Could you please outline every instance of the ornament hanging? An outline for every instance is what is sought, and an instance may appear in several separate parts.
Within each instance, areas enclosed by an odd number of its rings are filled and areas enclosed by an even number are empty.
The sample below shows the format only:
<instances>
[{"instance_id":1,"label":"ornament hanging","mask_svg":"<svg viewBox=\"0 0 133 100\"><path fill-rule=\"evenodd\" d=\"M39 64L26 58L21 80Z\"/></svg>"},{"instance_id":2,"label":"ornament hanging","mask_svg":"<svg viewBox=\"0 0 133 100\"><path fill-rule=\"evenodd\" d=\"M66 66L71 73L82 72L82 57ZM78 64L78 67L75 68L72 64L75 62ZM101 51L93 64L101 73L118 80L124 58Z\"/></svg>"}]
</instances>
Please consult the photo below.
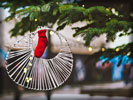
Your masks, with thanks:
<instances>
[{"instance_id":1,"label":"ornament hanging","mask_svg":"<svg viewBox=\"0 0 133 100\"><path fill-rule=\"evenodd\" d=\"M6 68L9 76L16 84L20 85L25 88L36 90L51 90L56 88L63 84L69 77L72 71L73 67L73 57L68 43L64 36L53 30L48 28L46 29L45 27L45 29L41 27L36 30L36 31L26 35L20 40L19 40L14 44L10 46L10 49L7 55L7 60L6 58L7 63ZM60 50L58 54L54 57L49 59L45 59L44 57L44 53L46 50L49 44L48 39L46 35L47 31L52 31L56 34L60 41ZM34 47L34 40L36 35L38 35L38 42L36 43L37 45L38 46ZM15 50L11 49L14 48L15 48Z\"/></svg>"}]
</instances>

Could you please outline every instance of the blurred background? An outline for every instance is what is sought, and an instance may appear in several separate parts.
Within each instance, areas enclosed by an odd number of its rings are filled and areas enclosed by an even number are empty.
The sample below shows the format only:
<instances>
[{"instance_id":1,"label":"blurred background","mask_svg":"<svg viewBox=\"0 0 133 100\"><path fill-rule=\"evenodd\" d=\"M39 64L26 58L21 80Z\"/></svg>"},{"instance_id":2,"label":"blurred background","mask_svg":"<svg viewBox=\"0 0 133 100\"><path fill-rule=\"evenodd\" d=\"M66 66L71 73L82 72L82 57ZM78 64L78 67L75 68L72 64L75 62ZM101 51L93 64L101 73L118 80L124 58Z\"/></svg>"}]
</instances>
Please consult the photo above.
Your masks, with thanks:
<instances>
[{"instance_id":1,"label":"blurred background","mask_svg":"<svg viewBox=\"0 0 133 100\"><path fill-rule=\"evenodd\" d=\"M132 5L132 1L116 0L118 1L112 0L33 0L24 0L21 2L16 0L12 1L8 0L1 0L0 3L0 100L133 100L133 57L132 53L133 41L133 24L132 20L133 14ZM7 74L6 69L6 58L8 50L12 44L14 44L18 39L22 38L24 34L27 34L36 30L38 26L43 26L51 28L57 31L64 36L65 36L73 53L74 61L73 65L74 67L70 77L63 85L58 88L54 90L48 91L37 91L29 90L17 85L11 80ZM50 44L48 48L45 53L48 58L51 58L57 54L58 54L60 46L60 42L57 36L51 31L48 31L49 36L48 36Z\"/></svg>"}]
</instances>

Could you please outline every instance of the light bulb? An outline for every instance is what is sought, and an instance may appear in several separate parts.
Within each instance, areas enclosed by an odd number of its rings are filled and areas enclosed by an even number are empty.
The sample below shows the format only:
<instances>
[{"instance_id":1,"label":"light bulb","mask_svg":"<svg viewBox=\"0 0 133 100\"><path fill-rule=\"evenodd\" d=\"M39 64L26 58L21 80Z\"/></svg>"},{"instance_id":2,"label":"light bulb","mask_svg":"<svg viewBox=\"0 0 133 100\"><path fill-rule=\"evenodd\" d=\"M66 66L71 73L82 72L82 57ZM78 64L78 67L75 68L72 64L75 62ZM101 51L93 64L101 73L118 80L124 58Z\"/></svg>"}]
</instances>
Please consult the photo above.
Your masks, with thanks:
<instances>
[{"instance_id":1,"label":"light bulb","mask_svg":"<svg viewBox=\"0 0 133 100\"><path fill-rule=\"evenodd\" d=\"M30 64L29 62L29 66L32 66L31 62Z\"/></svg>"},{"instance_id":2,"label":"light bulb","mask_svg":"<svg viewBox=\"0 0 133 100\"><path fill-rule=\"evenodd\" d=\"M85 7L85 5L82 5L82 7Z\"/></svg>"},{"instance_id":3,"label":"light bulb","mask_svg":"<svg viewBox=\"0 0 133 100\"><path fill-rule=\"evenodd\" d=\"M101 51L104 52L105 50L105 48L102 48Z\"/></svg>"},{"instance_id":4,"label":"light bulb","mask_svg":"<svg viewBox=\"0 0 133 100\"><path fill-rule=\"evenodd\" d=\"M27 83L29 83L29 80L26 80Z\"/></svg>"},{"instance_id":5,"label":"light bulb","mask_svg":"<svg viewBox=\"0 0 133 100\"><path fill-rule=\"evenodd\" d=\"M37 19L34 20L37 21Z\"/></svg>"},{"instance_id":6,"label":"light bulb","mask_svg":"<svg viewBox=\"0 0 133 100\"><path fill-rule=\"evenodd\" d=\"M28 58L31 60L32 60L32 57Z\"/></svg>"},{"instance_id":7,"label":"light bulb","mask_svg":"<svg viewBox=\"0 0 133 100\"><path fill-rule=\"evenodd\" d=\"M27 71L27 68L24 68L24 73L28 72Z\"/></svg>"},{"instance_id":8,"label":"light bulb","mask_svg":"<svg viewBox=\"0 0 133 100\"><path fill-rule=\"evenodd\" d=\"M29 80L28 76L27 78L26 76L26 80Z\"/></svg>"},{"instance_id":9,"label":"light bulb","mask_svg":"<svg viewBox=\"0 0 133 100\"><path fill-rule=\"evenodd\" d=\"M30 76L29 80L31 81L32 79Z\"/></svg>"},{"instance_id":10,"label":"light bulb","mask_svg":"<svg viewBox=\"0 0 133 100\"><path fill-rule=\"evenodd\" d=\"M50 35L53 35L55 33L52 31L50 31Z\"/></svg>"},{"instance_id":11,"label":"light bulb","mask_svg":"<svg viewBox=\"0 0 133 100\"><path fill-rule=\"evenodd\" d=\"M91 46L90 48L89 46L88 51L92 51L93 50Z\"/></svg>"},{"instance_id":12,"label":"light bulb","mask_svg":"<svg viewBox=\"0 0 133 100\"><path fill-rule=\"evenodd\" d=\"M118 48L116 48L115 51L117 52L121 49Z\"/></svg>"}]
</instances>

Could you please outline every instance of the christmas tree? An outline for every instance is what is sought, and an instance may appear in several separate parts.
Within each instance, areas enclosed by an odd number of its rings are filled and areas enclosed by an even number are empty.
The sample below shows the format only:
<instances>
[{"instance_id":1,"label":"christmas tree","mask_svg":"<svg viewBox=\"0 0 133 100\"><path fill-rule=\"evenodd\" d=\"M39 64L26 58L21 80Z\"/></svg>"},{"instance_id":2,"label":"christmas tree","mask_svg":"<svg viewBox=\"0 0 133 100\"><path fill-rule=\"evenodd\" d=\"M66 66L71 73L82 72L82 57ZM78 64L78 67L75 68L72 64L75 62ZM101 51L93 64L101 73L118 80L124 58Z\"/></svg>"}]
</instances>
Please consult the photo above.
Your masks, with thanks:
<instances>
[{"instance_id":1,"label":"christmas tree","mask_svg":"<svg viewBox=\"0 0 133 100\"><path fill-rule=\"evenodd\" d=\"M131 2L128 1L128 3L118 1L115 5L115 3L111 4L108 5L108 2L106 3L101 4L96 0L97 4L95 4L95 2L83 0L33 0L35 1L29 0L24 0L20 2L17 0L9 1L11 0L1 0L0 5L1 7L5 8L9 8L10 16L9 16L4 20L9 21L13 19L19 18L22 20L17 21L13 29L11 29L10 34L11 32L11 36L24 35L26 32L31 31L31 32L37 29L38 26L47 26L51 25L52 28L55 23L58 25L57 30L63 30L65 26L74 24L75 23L80 21L86 23L86 25L82 27L72 27L72 29L76 32L72 35L75 37L79 35L82 36L85 42L84 46L89 46L92 39L97 36L97 37L105 33L107 34L107 41L114 41L116 38L116 33L120 31L123 33L119 34L120 37L133 34L132 33L133 27L133 23L131 20L132 16L133 18L133 13L131 9ZM114 48L116 50L117 48L121 49L116 53L122 54L126 54L130 52L130 56L132 55L131 50L133 43L130 43ZM111 51L113 51L113 49L109 49L104 53L107 53Z\"/></svg>"}]
</instances>

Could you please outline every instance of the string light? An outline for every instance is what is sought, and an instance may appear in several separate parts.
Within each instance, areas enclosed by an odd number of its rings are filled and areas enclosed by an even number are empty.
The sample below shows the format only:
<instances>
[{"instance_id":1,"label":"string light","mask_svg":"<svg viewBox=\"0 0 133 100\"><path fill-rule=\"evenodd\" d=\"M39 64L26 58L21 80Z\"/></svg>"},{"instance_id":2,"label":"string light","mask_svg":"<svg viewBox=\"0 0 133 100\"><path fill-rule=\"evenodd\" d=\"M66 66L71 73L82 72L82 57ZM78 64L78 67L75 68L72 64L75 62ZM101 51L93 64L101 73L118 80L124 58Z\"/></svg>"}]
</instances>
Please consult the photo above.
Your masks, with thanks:
<instances>
[{"instance_id":1,"label":"string light","mask_svg":"<svg viewBox=\"0 0 133 100\"><path fill-rule=\"evenodd\" d=\"M53 35L55 33L52 31L50 31L50 35Z\"/></svg>"},{"instance_id":2,"label":"string light","mask_svg":"<svg viewBox=\"0 0 133 100\"><path fill-rule=\"evenodd\" d=\"M37 19L34 20L37 21Z\"/></svg>"},{"instance_id":3,"label":"string light","mask_svg":"<svg viewBox=\"0 0 133 100\"><path fill-rule=\"evenodd\" d=\"M115 50L116 52L120 52L118 51L121 49L117 48Z\"/></svg>"},{"instance_id":4,"label":"string light","mask_svg":"<svg viewBox=\"0 0 133 100\"><path fill-rule=\"evenodd\" d=\"M30 78L26 77L26 82L29 83L29 79Z\"/></svg>"},{"instance_id":5,"label":"string light","mask_svg":"<svg viewBox=\"0 0 133 100\"><path fill-rule=\"evenodd\" d=\"M57 1L56 4L59 4Z\"/></svg>"},{"instance_id":6,"label":"string light","mask_svg":"<svg viewBox=\"0 0 133 100\"><path fill-rule=\"evenodd\" d=\"M113 7L111 10L113 14L115 13L115 9Z\"/></svg>"},{"instance_id":7,"label":"string light","mask_svg":"<svg viewBox=\"0 0 133 100\"><path fill-rule=\"evenodd\" d=\"M89 52L90 50L90 52L94 49L90 46L88 49Z\"/></svg>"},{"instance_id":8,"label":"string light","mask_svg":"<svg viewBox=\"0 0 133 100\"><path fill-rule=\"evenodd\" d=\"M26 80L27 83L29 83L29 80Z\"/></svg>"},{"instance_id":9,"label":"string light","mask_svg":"<svg viewBox=\"0 0 133 100\"><path fill-rule=\"evenodd\" d=\"M131 55L131 52L129 52L128 51L127 56Z\"/></svg>"},{"instance_id":10,"label":"string light","mask_svg":"<svg viewBox=\"0 0 133 100\"><path fill-rule=\"evenodd\" d=\"M29 80L28 76L27 78L26 76L26 80Z\"/></svg>"},{"instance_id":11,"label":"string light","mask_svg":"<svg viewBox=\"0 0 133 100\"><path fill-rule=\"evenodd\" d=\"M105 50L105 48L102 48L101 51L104 52Z\"/></svg>"},{"instance_id":12,"label":"string light","mask_svg":"<svg viewBox=\"0 0 133 100\"><path fill-rule=\"evenodd\" d=\"M107 8L105 9L108 11L111 9Z\"/></svg>"},{"instance_id":13,"label":"string light","mask_svg":"<svg viewBox=\"0 0 133 100\"><path fill-rule=\"evenodd\" d=\"M114 15L118 16L118 11L116 11L113 7L111 10Z\"/></svg>"},{"instance_id":14,"label":"string light","mask_svg":"<svg viewBox=\"0 0 133 100\"><path fill-rule=\"evenodd\" d=\"M85 5L82 5L82 7L85 7Z\"/></svg>"},{"instance_id":15,"label":"string light","mask_svg":"<svg viewBox=\"0 0 133 100\"><path fill-rule=\"evenodd\" d=\"M33 78L29 77L31 78L27 77L26 78L26 82L28 83L33 80L31 79Z\"/></svg>"},{"instance_id":16,"label":"string light","mask_svg":"<svg viewBox=\"0 0 133 100\"><path fill-rule=\"evenodd\" d=\"M29 66L32 66L31 62L30 64L29 62Z\"/></svg>"},{"instance_id":17,"label":"string light","mask_svg":"<svg viewBox=\"0 0 133 100\"><path fill-rule=\"evenodd\" d=\"M32 60L34 58L31 57L28 59Z\"/></svg>"},{"instance_id":18,"label":"string light","mask_svg":"<svg viewBox=\"0 0 133 100\"><path fill-rule=\"evenodd\" d=\"M27 68L24 68L24 73L28 72L27 71Z\"/></svg>"},{"instance_id":19,"label":"string light","mask_svg":"<svg viewBox=\"0 0 133 100\"><path fill-rule=\"evenodd\" d=\"M29 80L30 81L33 79L30 77Z\"/></svg>"}]
</instances>

